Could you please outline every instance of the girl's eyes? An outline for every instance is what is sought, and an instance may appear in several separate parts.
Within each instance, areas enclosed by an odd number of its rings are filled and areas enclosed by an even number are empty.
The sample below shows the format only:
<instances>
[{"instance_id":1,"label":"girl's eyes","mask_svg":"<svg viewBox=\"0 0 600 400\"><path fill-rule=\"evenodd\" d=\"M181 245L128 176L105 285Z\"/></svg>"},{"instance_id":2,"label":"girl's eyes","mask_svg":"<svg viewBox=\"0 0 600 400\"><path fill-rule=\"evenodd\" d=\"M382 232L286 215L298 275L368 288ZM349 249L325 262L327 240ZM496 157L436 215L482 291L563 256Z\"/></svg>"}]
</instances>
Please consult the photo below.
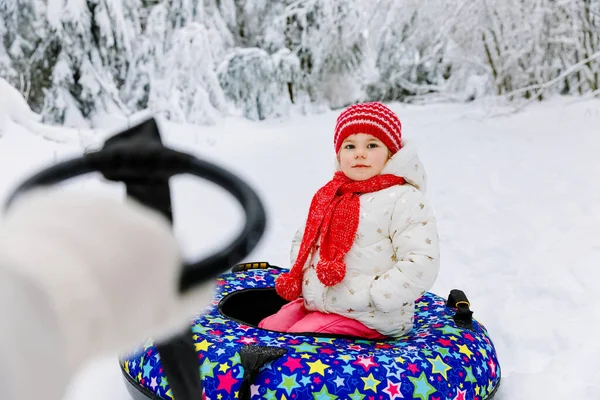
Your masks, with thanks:
<instances>
[{"instance_id":1,"label":"girl's eyes","mask_svg":"<svg viewBox=\"0 0 600 400\"><path fill-rule=\"evenodd\" d=\"M376 143L369 143L367 146L368 149L371 149L379 147L380 146ZM354 149L355 147L355 145L351 144L349 144L345 146L344 145L344 149Z\"/></svg>"}]
</instances>

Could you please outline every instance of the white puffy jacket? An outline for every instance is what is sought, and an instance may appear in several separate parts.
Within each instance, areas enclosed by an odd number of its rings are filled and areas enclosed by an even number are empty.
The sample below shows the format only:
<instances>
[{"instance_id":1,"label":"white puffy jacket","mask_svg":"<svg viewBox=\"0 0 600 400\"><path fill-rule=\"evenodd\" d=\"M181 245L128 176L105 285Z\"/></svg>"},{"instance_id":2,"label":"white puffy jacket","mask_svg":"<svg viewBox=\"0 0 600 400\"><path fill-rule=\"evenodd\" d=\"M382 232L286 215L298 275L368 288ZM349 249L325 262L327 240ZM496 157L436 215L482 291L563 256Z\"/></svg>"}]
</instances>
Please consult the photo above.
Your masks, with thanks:
<instances>
[{"instance_id":1,"label":"white puffy jacket","mask_svg":"<svg viewBox=\"0 0 600 400\"><path fill-rule=\"evenodd\" d=\"M404 147L389 160L381 174L393 174L404 178L408 184L393 187L360 196L360 220L355 240L345 259L347 270L344 280L333 287L326 287L318 279L314 266L319 262L319 250L317 245L304 268L302 292L307 310L339 314L359 321L368 327L388 336L395 337L402 336L412 329L414 313L414 301L431 288L438 274L440 262L438 234L434 215L424 196L426 188L426 173L414 147L404 142ZM291 253L292 266L298 254L304 228L301 228L294 237Z\"/></svg>"}]
</instances>

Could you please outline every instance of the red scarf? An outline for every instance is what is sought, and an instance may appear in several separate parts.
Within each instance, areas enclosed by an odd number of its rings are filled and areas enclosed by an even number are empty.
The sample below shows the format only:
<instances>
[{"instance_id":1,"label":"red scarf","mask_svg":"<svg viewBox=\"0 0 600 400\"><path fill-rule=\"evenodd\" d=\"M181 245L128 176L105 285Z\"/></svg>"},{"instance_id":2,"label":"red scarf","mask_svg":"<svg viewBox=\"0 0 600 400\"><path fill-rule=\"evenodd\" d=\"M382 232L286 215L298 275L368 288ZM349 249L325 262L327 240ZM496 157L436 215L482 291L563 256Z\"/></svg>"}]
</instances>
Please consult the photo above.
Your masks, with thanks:
<instances>
[{"instance_id":1,"label":"red scarf","mask_svg":"<svg viewBox=\"0 0 600 400\"><path fill-rule=\"evenodd\" d=\"M360 216L360 204L359 195L379 191L397 185L405 184L405 179L389 174L376 176L364 181L355 181L349 178L342 172L336 172L333 179L316 192L312 200L310 207L303 237L297 258L290 271L279 276L276 281L276 291L280 296L289 301L294 300L300 296L303 273L303 268L315 244L317 236L321 232L320 245L320 260L316 267L317 277L326 286L334 286L342 281L346 273L346 265L343 259L352 246L358 228Z\"/></svg>"}]
</instances>

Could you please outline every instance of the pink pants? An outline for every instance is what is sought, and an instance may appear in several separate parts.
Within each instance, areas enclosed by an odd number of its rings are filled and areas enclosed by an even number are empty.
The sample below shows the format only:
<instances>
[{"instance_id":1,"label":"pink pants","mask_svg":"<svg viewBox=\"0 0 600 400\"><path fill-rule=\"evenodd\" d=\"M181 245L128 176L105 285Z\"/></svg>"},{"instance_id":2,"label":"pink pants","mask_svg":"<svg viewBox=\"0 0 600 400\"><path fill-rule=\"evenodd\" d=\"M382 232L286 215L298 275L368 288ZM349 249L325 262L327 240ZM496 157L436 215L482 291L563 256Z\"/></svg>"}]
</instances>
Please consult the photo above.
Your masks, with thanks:
<instances>
[{"instance_id":1,"label":"pink pants","mask_svg":"<svg viewBox=\"0 0 600 400\"><path fill-rule=\"evenodd\" d=\"M316 311L310 311L306 310L303 303L303 299L298 299L283 306L277 313L262 320L259 324L259 328L290 333L292 332L301 333L309 332L314 333L326 333L355 336L370 339L381 339L386 337L376 331L369 328L357 321L337 314L327 314Z\"/></svg>"}]
</instances>

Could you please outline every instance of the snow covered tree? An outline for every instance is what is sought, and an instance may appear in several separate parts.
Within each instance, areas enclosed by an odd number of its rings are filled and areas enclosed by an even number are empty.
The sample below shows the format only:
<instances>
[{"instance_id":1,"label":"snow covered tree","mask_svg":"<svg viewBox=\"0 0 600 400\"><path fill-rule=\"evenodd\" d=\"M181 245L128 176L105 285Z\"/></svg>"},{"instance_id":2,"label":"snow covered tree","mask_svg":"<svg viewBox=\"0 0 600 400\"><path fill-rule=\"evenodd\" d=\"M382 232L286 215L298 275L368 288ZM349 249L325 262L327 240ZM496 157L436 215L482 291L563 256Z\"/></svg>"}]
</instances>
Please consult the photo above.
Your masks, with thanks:
<instances>
[{"instance_id":1,"label":"snow covered tree","mask_svg":"<svg viewBox=\"0 0 600 400\"><path fill-rule=\"evenodd\" d=\"M44 101L44 88L49 87L51 73L55 63L57 53L60 48L60 42L51 26L46 22L46 2L39 0L6 0L0 2L0 36L2 40L0 47L0 76L4 77L22 92L25 98L35 111L40 111Z\"/></svg>"},{"instance_id":2,"label":"snow covered tree","mask_svg":"<svg viewBox=\"0 0 600 400\"><path fill-rule=\"evenodd\" d=\"M216 74L211 48L210 35L204 25L197 23L175 30L172 47L162 56L162 60L157 67L156 75L152 80L149 101L150 108L175 121L203 124L209 124L214 123L217 117L228 112L228 105Z\"/></svg>"},{"instance_id":3,"label":"snow covered tree","mask_svg":"<svg viewBox=\"0 0 600 400\"><path fill-rule=\"evenodd\" d=\"M337 2L326 0L286 0L285 16L286 20L285 41L286 47L296 53L300 61L300 67L303 74L298 81L299 89L308 92L312 101L327 100L332 107L340 107L358 100L362 95L361 83L366 50L366 38L365 34L368 24L368 13L363 12L364 2L359 0L350 0L343 2ZM348 91L348 87L352 87L356 90Z\"/></svg>"},{"instance_id":4,"label":"snow covered tree","mask_svg":"<svg viewBox=\"0 0 600 400\"><path fill-rule=\"evenodd\" d=\"M450 75L452 64L446 60L446 52L453 24L443 24L444 19L452 16L450 6L436 2L399 2L393 0L382 2L375 14L370 43L375 55L375 65L377 72L374 82L370 82L368 88L369 99L386 101L403 100L407 97L443 90L445 81Z\"/></svg>"},{"instance_id":5,"label":"snow covered tree","mask_svg":"<svg viewBox=\"0 0 600 400\"><path fill-rule=\"evenodd\" d=\"M285 0L279 3L266 0L0 0L0 75L19 89L34 111L43 113L45 121L74 124L92 124L105 113L129 114L148 108L180 121L211 123L220 115L228 114L233 103L247 118L260 119L284 115L290 107L306 109L338 108L360 100L426 100L431 96L468 100L485 95L500 95L509 99L541 99L554 94L600 95L600 0L464 0L442 3L432 0L344 0Z\"/></svg>"},{"instance_id":6,"label":"snow covered tree","mask_svg":"<svg viewBox=\"0 0 600 400\"><path fill-rule=\"evenodd\" d=\"M264 50L257 48L235 48L225 59L218 68L218 74L220 83L227 95L242 112L245 117L254 120L260 120L285 115L293 99L293 93L290 85L298 71L299 62L288 50L284 49L271 56Z\"/></svg>"}]
</instances>

